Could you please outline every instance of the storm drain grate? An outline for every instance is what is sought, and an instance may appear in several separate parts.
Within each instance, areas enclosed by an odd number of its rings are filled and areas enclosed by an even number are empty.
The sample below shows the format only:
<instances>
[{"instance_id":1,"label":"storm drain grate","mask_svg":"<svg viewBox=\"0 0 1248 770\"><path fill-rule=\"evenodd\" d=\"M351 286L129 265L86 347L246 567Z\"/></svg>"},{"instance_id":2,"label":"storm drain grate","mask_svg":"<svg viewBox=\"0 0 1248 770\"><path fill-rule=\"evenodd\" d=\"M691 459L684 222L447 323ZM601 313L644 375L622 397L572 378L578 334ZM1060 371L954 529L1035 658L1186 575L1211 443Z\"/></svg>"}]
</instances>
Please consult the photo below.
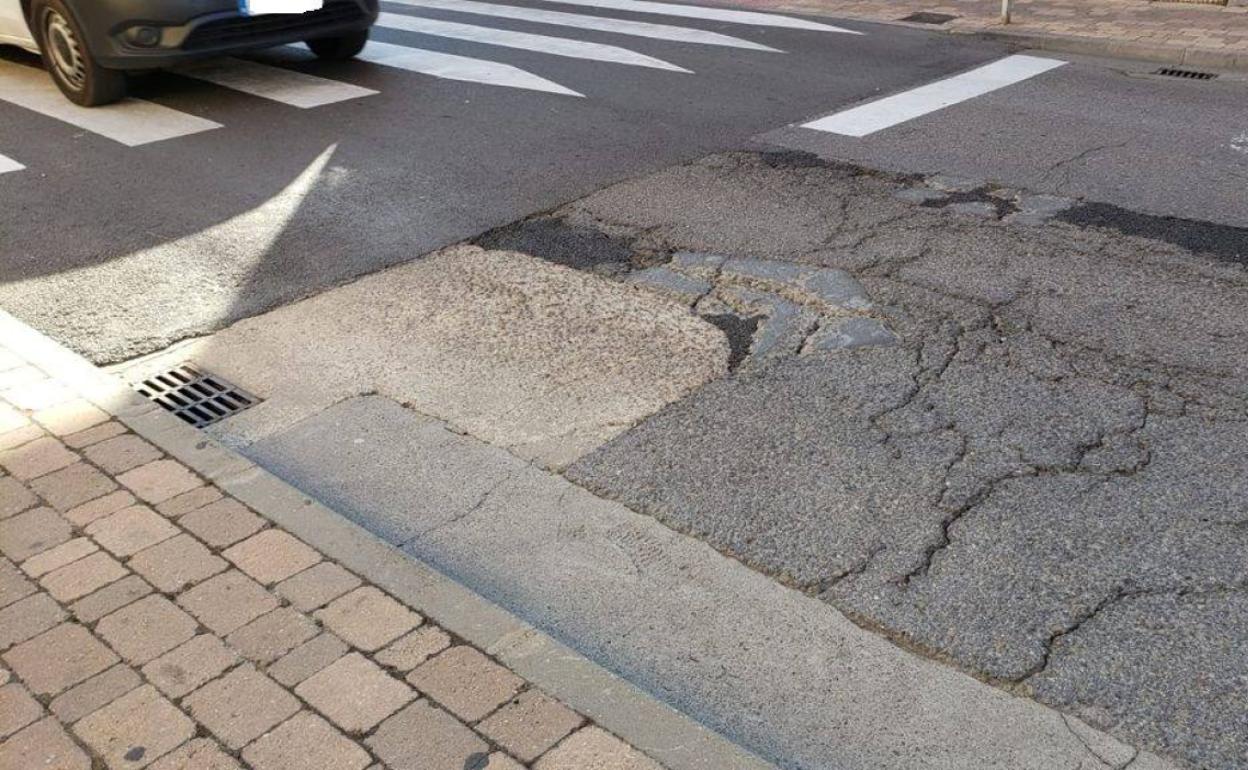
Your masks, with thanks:
<instances>
[{"instance_id":1,"label":"storm drain grate","mask_svg":"<svg viewBox=\"0 0 1248 770\"><path fill-rule=\"evenodd\" d=\"M916 12L899 20L904 21L924 24L937 25L945 24L957 18L955 15L927 12Z\"/></svg>"},{"instance_id":2,"label":"storm drain grate","mask_svg":"<svg viewBox=\"0 0 1248 770\"><path fill-rule=\"evenodd\" d=\"M1207 72L1177 68L1162 68L1155 71L1153 74L1162 76L1196 80L1211 80L1217 77L1216 73Z\"/></svg>"},{"instance_id":3,"label":"storm drain grate","mask_svg":"<svg viewBox=\"0 0 1248 770\"><path fill-rule=\"evenodd\" d=\"M141 394L196 428L201 428L227 418L256 404L259 400L218 376L206 373L188 362L163 373L155 375L133 386Z\"/></svg>"}]
</instances>

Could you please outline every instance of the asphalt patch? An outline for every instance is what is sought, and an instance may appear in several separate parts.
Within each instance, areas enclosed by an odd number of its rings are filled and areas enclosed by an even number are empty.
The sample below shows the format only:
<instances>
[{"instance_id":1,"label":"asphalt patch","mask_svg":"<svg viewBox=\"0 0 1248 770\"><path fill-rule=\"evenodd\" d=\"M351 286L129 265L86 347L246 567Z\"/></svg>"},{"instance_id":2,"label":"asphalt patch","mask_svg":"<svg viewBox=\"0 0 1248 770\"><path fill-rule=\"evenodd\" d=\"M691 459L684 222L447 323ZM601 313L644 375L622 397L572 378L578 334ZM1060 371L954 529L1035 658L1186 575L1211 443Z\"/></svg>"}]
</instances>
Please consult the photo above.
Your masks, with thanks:
<instances>
[{"instance_id":1,"label":"asphalt patch","mask_svg":"<svg viewBox=\"0 0 1248 770\"><path fill-rule=\"evenodd\" d=\"M589 227L569 224L556 217L539 217L525 220L490 231L472 241L485 249L522 252L558 264L580 270L606 269L610 272L624 272L634 265L633 239L610 235Z\"/></svg>"},{"instance_id":2,"label":"asphalt patch","mask_svg":"<svg viewBox=\"0 0 1248 770\"><path fill-rule=\"evenodd\" d=\"M728 313L722 314L702 316L704 320L716 326L726 335L730 350L728 362L729 371L735 370L748 354L755 334L762 319L758 316L741 316Z\"/></svg>"},{"instance_id":3,"label":"asphalt patch","mask_svg":"<svg viewBox=\"0 0 1248 770\"><path fill-rule=\"evenodd\" d=\"M1059 214L1054 218L1082 227L1099 227L1113 230L1125 235L1141 237L1175 245L1194 253L1210 255L1223 260L1248 264L1248 230L1230 226L1190 220L1137 213L1110 204L1100 203L1087 203Z\"/></svg>"}]
</instances>

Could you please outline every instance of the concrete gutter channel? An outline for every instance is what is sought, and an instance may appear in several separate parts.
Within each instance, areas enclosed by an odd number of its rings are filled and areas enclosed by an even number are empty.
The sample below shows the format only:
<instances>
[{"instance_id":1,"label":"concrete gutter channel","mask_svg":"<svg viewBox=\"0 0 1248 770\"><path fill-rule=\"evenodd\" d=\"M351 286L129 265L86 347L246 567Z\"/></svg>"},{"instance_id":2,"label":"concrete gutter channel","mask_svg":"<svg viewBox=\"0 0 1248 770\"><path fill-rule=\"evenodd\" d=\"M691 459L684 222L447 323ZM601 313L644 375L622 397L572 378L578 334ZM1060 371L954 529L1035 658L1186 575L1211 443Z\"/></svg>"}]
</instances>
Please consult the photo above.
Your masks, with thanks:
<instances>
[{"instance_id":1,"label":"concrete gutter channel","mask_svg":"<svg viewBox=\"0 0 1248 770\"><path fill-rule=\"evenodd\" d=\"M756 741L746 741L783 767L802 768L1053 768L1160 770L1174 766L1029 699L1014 696L933 661L913 655L856 626L830 606L792 591L643 516L680 555L694 553L700 569L730 583L726 593L744 597L737 606L720 606L709 623L719 631L738 627L759 654L780 658L792 682L808 681L807 692L789 692L791 706L742 716L747 722L794 724L826 733L828 743L839 746L833 758L792 757ZM0 310L0 341L83 397L110 411L131 429L267 517L421 611L452 632L481 647L529 679L674 770L762 770L776 766L664 703L530 624L386 542L134 393L126 384ZM793 626L769 634L764 625L791 618ZM741 642L728 638L720 647ZM788 608L772 612L768 604Z\"/></svg>"}]
</instances>

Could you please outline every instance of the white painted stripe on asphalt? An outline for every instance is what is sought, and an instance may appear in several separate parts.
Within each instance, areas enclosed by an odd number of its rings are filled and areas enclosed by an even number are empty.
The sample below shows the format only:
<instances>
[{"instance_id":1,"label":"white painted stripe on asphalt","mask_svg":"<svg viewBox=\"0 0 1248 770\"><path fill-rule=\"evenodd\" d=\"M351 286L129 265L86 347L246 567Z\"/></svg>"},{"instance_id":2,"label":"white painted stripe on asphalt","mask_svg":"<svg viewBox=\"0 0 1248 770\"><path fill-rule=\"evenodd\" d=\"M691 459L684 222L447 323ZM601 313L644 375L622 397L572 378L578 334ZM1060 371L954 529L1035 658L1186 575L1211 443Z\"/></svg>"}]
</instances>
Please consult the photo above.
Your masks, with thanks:
<instances>
[{"instance_id":1,"label":"white painted stripe on asphalt","mask_svg":"<svg viewBox=\"0 0 1248 770\"><path fill-rule=\"evenodd\" d=\"M526 21L656 39L773 52L777 49L723 34L696 29L647 22L631 21L523 7L507 6L469 0L392 0L398 4Z\"/></svg>"},{"instance_id":2,"label":"white painted stripe on asphalt","mask_svg":"<svg viewBox=\"0 0 1248 770\"><path fill-rule=\"evenodd\" d=\"M382 13L376 25L381 27L538 52L550 55L661 69L686 73L690 71L659 59L616 46L458 23L400 14Z\"/></svg>"},{"instance_id":3,"label":"white painted stripe on asphalt","mask_svg":"<svg viewBox=\"0 0 1248 770\"><path fill-rule=\"evenodd\" d=\"M4 155L0 155L0 174L18 171L25 169L24 165Z\"/></svg>"},{"instance_id":4,"label":"white painted stripe on asphalt","mask_svg":"<svg viewBox=\"0 0 1248 770\"><path fill-rule=\"evenodd\" d=\"M757 12L693 6L643 0L548 0L556 4L586 6L641 13L703 19L760 26L852 34L859 35L863 33L835 26L789 17Z\"/></svg>"},{"instance_id":5,"label":"white painted stripe on asphalt","mask_svg":"<svg viewBox=\"0 0 1248 770\"><path fill-rule=\"evenodd\" d=\"M862 137L890 127L1025 80L1063 65L1065 61L1022 55L1013 55L970 71L837 113L805 124L805 128L855 137Z\"/></svg>"},{"instance_id":6,"label":"white painted stripe on asphalt","mask_svg":"<svg viewBox=\"0 0 1248 770\"><path fill-rule=\"evenodd\" d=\"M47 73L39 69L0 60L0 99L129 146L136 146L192 134L221 127L218 123L177 111L154 103L133 99L102 107L90 108L80 107L69 102L52 83Z\"/></svg>"},{"instance_id":7,"label":"white painted stripe on asphalt","mask_svg":"<svg viewBox=\"0 0 1248 770\"><path fill-rule=\"evenodd\" d=\"M232 58L224 58L197 63L176 69L178 73L248 94L304 109L311 108L376 94L376 91L351 84L327 79L280 67Z\"/></svg>"},{"instance_id":8,"label":"white painted stripe on asphalt","mask_svg":"<svg viewBox=\"0 0 1248 770\"><path fill-rule=\"evenodd\" d=\"M441 78L514 88L526 89L579 97L584 95L511 65L490 61L374 41L370 41L358 58L375 64L417 72Z\"/></svg>"}]
</instances>

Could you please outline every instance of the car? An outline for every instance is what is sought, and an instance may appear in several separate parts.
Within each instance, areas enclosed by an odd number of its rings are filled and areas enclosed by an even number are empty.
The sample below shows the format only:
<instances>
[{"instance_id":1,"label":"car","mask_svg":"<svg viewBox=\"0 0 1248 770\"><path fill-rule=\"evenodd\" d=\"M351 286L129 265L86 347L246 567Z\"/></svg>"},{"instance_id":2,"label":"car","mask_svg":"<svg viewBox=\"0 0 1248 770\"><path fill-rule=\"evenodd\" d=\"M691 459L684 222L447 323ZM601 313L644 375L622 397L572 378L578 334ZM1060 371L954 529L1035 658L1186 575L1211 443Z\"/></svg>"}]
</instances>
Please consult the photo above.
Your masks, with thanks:
<instances>
[{"instance_id":1,"label":"car","mask_svg":"<svg viewBox=\"0 0 1248 770\"><path fill-rule=\"evenodd\" d=\"M172 67L188 61L303 41L319 58L337 60L352 58L364 48L379 11L378 0L0 0L0 44L15 45L42 55L52 79L69 100L81 106L97 106L123 99L127 88L127 73Z\"/></svg>"}]
</instances>

